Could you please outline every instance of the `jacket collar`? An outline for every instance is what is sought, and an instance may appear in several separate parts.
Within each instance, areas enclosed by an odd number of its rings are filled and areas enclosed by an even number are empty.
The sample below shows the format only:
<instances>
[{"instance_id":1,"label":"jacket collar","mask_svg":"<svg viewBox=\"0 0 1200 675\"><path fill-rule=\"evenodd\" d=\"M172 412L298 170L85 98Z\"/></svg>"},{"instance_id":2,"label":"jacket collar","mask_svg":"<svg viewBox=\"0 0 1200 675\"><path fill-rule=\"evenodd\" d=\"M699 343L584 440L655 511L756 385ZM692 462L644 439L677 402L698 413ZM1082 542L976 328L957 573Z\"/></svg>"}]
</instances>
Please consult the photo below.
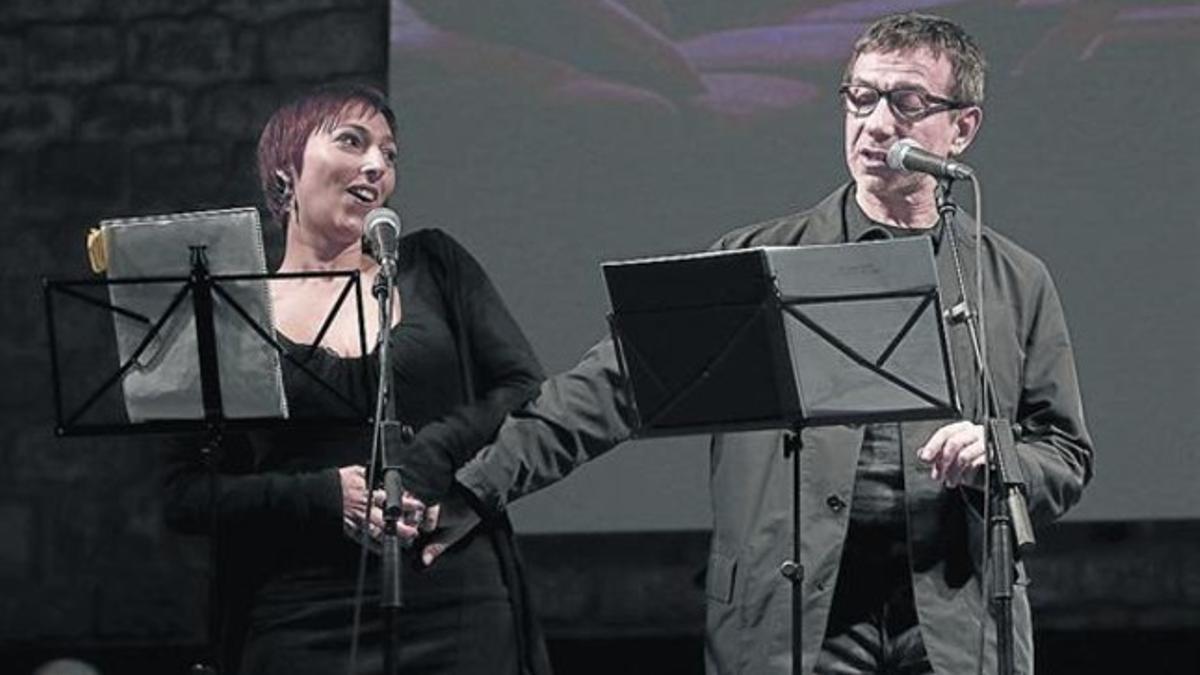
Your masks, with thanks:
<instances>
[{"instance_id":1,"label":"jacket collar","mask_svg":"<svg viewBox=\"0 0 1200 675\"><path fill-rule=\"evenodd\" d=\"M841 192L841 200L843 235L843 241L848 242L872 241L895 238L893 232L888 228L869 219L855 200L856 185L852 181ZM972 248L975 244L974 221L967 213L957 208L951 222L956 239L961 244ZM933 240L935 251L940 251L941 244L945 237L944 227L940 224L928 231Z\"/></svg>"},{"instance_id":2,"label":"jacket collar","mask_svg":"<svg viewBox=\"0 0 1200 675\"><path fill-rule=\"evenodd\" d=\"M843 220L846 233L845 237L847 242L860 242L893 239L907 234L897 234L898 228L890 228L871 219L863 210L855 198L855 191L853 187L848 193L844 206L844 215ZM943 236L943 229L940 221L932 227L922 231L914 231L912 236L928 235L932 238L935 251L939 250Z\"/></svg>"}]
</instances>

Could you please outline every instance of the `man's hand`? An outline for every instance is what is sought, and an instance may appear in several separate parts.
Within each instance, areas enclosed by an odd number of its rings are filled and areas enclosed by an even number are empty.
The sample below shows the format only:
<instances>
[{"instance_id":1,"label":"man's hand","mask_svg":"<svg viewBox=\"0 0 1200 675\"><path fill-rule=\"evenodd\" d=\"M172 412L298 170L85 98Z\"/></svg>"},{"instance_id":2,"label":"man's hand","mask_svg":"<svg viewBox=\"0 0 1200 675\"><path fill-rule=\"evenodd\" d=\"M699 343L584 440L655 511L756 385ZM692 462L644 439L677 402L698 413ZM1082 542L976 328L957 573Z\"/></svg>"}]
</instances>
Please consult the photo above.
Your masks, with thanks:
<instances>
[{"instance_id":1,"label":"man's hand","mask_svg":"<svg viewBox=\"0 0 1200 675\"><path fill-rule=\"evenodd\" d=\"M931 437L917 452L918 458L932 467L930 475L933 480L942 482L946 487L953 488L972 481L978 469L986 465L987 460L984 427L968 421L961 421L941 427Z\"/></svg>"},{"instance_id":2,"label":"man's hand","mask_svg":"<svg viewBox=\"0 0 1200 675\"><path fill-rule=\"evenodd\" d=\"M441 504L432 506L429 510L432 514L432 524L427 528L432 532L423 542L421 553L422 564L429 567L440 555L463 539L481 522L481 517L477 513L458 492L452 490L446 501Z\"/></svg>"}]
</instances>

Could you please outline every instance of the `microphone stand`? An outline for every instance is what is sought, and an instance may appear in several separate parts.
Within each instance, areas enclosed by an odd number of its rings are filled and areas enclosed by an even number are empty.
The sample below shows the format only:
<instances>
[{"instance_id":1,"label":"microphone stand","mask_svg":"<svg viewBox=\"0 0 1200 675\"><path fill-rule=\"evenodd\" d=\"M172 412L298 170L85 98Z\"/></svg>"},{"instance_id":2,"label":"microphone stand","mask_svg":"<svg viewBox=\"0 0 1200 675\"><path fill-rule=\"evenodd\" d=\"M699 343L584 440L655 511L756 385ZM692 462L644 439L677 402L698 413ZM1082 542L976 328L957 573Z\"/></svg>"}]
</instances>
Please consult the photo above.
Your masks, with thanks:
<instances>
[{"instance_id":1,"label":"microphone stand","mask_svg":"<svg viewBox=\"0 0 1200 675\"><path fill-rule=\"evenodd\" d=\"M377 410L375 437L382 447L382 465L386 502L383 512L384 522L382 541L382 579L380 604L384 620L384 675L396 675L398 671L398 654L397 633L399 625L399 612L403 605L401 558L397 524L401 516L403 487L399 467L399 448L412 439L412 430L397 419L394 387L394 377L390 362L390 336L396 267L395 260L383 260L372 290L379 307L380 327L379 331L380 405Z\"/></svg>"},{"instance_id":2,"label":"microphone stand","mask_svg":"<svg viewBox=\"0 0 1200 675\"><path fill-rule=\"evenodd\" d=\"M981 394L983 401L982 411L988 472L986 496L990 518L988 523L990 544L986 568L991 569L991 589L992 607L996 622L998 674L1012 675L1014 671L1014 657L1012 601L1016 570L1022 556L1032 550L1035 540L1024 492L1026 485L1016 459L1013 433L1008 421L999 417L1000 411L995 390L981 345L978 313L971 309L964 281L954 226L954 216L958 209L951 196L952 179L939 179L935 194L941 225L949 240L962 302L951 310L951 320L964 322L968 330L977 372L983 373ZM983 247L980 239L976 247Z\"/></svg>"},{"instance_id":3,"label":"microphone stand","mask_svg":"<svg viewBox=\"0 0 1200 675\"><path fill-rule=\"evenodd\" d=\"M801 560L801 513L800 490L801 483L800 454L803 449L802 426L799 422L784 434L784 457L791 460L792 468L792 522L793 526L792 549L792 558L781 564L780 573L791 583L791 634L792 654L791 675L802 675L803 639L803 584L805 573Z\"/></svg>"}]
</instances>

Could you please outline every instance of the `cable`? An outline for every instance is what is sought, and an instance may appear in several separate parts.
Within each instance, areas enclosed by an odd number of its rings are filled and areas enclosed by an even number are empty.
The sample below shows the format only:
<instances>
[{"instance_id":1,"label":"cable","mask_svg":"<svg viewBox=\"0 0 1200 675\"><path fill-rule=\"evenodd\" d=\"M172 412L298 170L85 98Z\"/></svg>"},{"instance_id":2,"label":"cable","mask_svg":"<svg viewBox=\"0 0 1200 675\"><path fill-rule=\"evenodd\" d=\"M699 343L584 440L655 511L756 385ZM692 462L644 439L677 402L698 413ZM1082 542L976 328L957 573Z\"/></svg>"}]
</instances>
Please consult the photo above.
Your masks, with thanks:
<instances>
[{"instance_id":1,"label":"cable","mask_svg":"<svg viewBox=\"0 0 1200 675\"><path fill-rule=\"evenodd\" d=\"M999 413L998 409L993 410L991 398L996 393L989 387L990 381L987 346L986 315L984 308L984 294L982 252L983 247L982 228L983 218L980 183L973 174L970 179L972 185L975 210L975 260L977 311L976 315L979 349L979 389L982 400L982 422L984 431L985 459L991 412ZM991 576L994 572L990 553L991 537L991 473L990 466L985 462L984 472L982 528L983 532L981 551L982 568L980 579L980 602L981 612L977 667L977 675L982 675L984 670L989 594L991 586Z\"/></svg>"},{"instance_id":2,"label":"cable","mask_svg":"<svg viewBox=\"0 0 1200 675\"><path fill-rule=\"evenodd\" d=\"M1000 410L993 390L990 385L990 373L987 366L985 339L982 250L983 246L982 227L981 191L977 179L972 175L973 195L976 214L974 238L976 243L974 256L975 272L975 311L968 297L954 223L951 219L958 209L951 205L947 212L942 214L944 226L949 237L957 284L963 296L960 301L966 306L964 322L974 351L974 361L978 370L979 387L972 418L979 421L984 430L985 454L990 426L989 417ZM981 611L979 636L977 648L977 675L982 675L985 657L990 578L992 573L990 552L991 480L990 466L985 465L983 475L983 536L981 556L980 585ZM941 187L946 202L951 204L948 183ZM963 496L967 508L972 507L968 499Z\"/></svg>"},{"instance_id":3,"label":"cable","mask_svg":"<svg viewBox=\"0 0 1200 675\"><path fill-rule=\"evenodd\" d=\"M360 554L356 578L350 651L349 656L347 674L354 675L356 671L358 644L361 626L361 619L367 562L370 545L369 524L373 505L372 492L376 477L376 467L379 463L382 441L382 424L387 398L390 394L388 373L380 369L378 375L377 395L374 415L370 459L368 466L366 483L367 495L367 506L362 527L360 531ZM380 324L377 339L377 345L380 352L380 363L386 363L383 352L389 348L389 336L391 320L391 302L380 303L381 308L379 314ZM392 279L386 279L384 283L391 284ZM392 297L389 292L386 297Z\"/></svg>"}]
</instances>

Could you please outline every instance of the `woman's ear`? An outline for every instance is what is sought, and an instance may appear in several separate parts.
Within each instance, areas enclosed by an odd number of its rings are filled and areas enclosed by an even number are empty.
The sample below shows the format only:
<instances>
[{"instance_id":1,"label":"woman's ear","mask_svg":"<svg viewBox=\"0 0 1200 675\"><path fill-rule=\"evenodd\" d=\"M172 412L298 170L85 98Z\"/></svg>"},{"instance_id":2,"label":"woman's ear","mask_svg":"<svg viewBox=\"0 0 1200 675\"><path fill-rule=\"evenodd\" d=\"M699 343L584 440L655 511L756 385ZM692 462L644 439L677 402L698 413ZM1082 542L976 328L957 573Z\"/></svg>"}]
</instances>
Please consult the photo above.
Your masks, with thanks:
<instances>
[{"instance_id":1,"label":"woman's ear","mask_svg":"<svg viewBox=\"0 0 1200 675\"><path fill-rule=\"evenodd\" d=\"M275 171L275 178L276 188L281 194L286 195L290 201L290 199L292 188L292 179L287 173L280 169Z\"/></svg>"},{"instance_id":2,"label":"woman's ear","mask_svg":"<svg viewBox=\"0 0 1200 675\"><path fill-rule=\"evenodd\" d=\"M285 214L294 210L295 206L295 196L293 180L290 174L281 169L278 169L274 172L273 189L277 197L281 212Z\"/></svg>"}]
</instances>

